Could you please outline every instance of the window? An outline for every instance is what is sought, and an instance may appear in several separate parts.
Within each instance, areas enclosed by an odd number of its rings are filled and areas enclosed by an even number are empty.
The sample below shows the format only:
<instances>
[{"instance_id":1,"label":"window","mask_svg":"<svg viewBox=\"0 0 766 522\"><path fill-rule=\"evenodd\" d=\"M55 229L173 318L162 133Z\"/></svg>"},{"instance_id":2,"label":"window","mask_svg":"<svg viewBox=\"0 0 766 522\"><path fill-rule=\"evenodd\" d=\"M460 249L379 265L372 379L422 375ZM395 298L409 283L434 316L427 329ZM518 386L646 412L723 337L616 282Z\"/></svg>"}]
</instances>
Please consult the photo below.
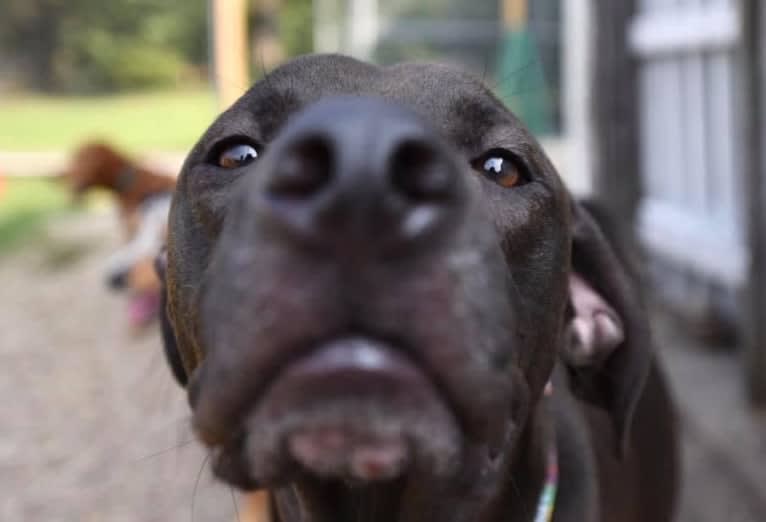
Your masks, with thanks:
<instances>
[{"instance_id":1,"label":"window","mask_svg":"<svg viewBox=\"0 0 766 522\"><path fill-rule=\"evenodd\" d=\"M485 78L504 102L538 135L560 134L562 125L561 94L561 0L474 0L467 2L459 0L319 0L315 8L318 51L341 51L382 64L418 60L432 60L456 63Z\"/></svg>"}]
</instances>

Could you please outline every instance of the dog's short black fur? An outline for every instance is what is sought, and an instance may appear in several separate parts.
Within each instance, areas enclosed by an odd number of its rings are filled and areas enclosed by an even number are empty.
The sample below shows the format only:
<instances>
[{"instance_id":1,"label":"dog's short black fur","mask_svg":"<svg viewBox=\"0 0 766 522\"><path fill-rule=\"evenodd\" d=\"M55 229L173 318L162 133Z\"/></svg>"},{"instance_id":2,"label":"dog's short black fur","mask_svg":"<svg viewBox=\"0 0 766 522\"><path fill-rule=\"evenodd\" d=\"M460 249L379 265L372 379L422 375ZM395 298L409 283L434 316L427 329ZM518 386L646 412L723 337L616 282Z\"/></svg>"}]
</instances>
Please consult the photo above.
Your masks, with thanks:
<instances>
[{"instance_id":1,"label":"dog's short black fur","mask_svg":"<svg viewBox=\"0 0 766 522\"><path fill-rule=\"evenodd\" d=\"M168 352L182 362L177 375L187 381L195 428L212 453L217 476L243 489L270 488L277 519L287 521L533 521L549 455L557 447L560 476L554 519L558 522L664 522L672 519L676 482L675 422L668 395L651 353L647 318L633 283L589 214L573 201L537 142L485 86L467 74L439 65L411 64L380 68L340 56L308 56L287 63L259 82L212 125L189 155L180 178L171 214L166 280L170 329L165 332ZM553 394L542 393L551 381Z\"/></svg>"}]
</instances>

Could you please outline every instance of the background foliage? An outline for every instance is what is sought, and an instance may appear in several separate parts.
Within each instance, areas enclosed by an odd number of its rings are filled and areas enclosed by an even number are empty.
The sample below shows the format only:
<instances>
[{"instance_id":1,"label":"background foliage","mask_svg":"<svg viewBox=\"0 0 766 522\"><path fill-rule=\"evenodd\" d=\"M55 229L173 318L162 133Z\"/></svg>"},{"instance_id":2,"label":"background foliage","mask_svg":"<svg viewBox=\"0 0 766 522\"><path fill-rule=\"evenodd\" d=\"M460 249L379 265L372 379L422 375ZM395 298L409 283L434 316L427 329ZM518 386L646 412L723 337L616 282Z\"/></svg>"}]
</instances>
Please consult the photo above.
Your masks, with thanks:
<instances>
[{"instance_id":1,"label":"background foliage","mask_svg":"<svg viewBox=\"0 0 766 522\"><path fill-rule=\"evenodd\" d=\"M123 89L151 88L181 85L207 80L208 43L207 0L0 0L0 76L13 78L14 88L29 88L44 92L75 93L108 92ZM311 0L285 0L276 23L288 55L311 51Z\"/></svg>"}]
</instances>

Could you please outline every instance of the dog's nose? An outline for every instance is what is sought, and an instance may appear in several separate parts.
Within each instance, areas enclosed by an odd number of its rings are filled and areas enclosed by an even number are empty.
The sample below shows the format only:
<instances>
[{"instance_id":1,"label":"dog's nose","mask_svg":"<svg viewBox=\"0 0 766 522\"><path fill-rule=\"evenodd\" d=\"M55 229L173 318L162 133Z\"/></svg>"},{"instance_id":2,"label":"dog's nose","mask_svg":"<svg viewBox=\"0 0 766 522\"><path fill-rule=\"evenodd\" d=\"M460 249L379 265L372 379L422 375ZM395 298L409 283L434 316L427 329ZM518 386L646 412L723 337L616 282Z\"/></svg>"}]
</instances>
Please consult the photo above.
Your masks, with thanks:
<instances>
[{"instance_id":1,"label":"dog's nose","mask_svg":"<svg viewBox=\"0 0 766 522\"><path fill-rule=\"evenodd\" d=\"M462 193L457 162L435 132L431 131L417 116L398 106L381 100L356 98L323 101L299 114L276 141L263 166L265 178L259 189L267 203L266 217L270 223L278 226L294 240L318 246L336 247L351 253L368 252L372 249L403 247L424 244L426 239L438 237L460 213Z\"/></svg>"},{"instance_id":2,"label":"dog's nose","mask_svg":"<svg viewBox=\"0 0 766 522\"><path fill-rule=\"evenodd\" d=\"M128 277L128 270L115 270L107 275L107 285L113 290L122 290L127 287Z\"/></svg>"}]
</instances>

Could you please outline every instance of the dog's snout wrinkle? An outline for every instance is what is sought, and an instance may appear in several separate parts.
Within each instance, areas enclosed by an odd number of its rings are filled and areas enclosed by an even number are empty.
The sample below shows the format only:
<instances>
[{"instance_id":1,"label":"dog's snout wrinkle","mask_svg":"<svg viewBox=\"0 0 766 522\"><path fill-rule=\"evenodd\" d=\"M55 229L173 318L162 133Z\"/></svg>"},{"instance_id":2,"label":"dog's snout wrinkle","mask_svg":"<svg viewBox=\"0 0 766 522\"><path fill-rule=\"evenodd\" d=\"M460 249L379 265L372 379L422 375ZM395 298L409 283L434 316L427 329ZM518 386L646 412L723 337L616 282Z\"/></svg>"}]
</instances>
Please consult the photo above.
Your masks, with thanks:
<instances>
[{"instance_id":1,"label":"dog's snout wrinkle","mask_svg":"<svg viewBox=\"0 0 766 522\"><path fill-rule=\"evenodd\" d=\"M438 136L414 115L395 105L377 99L351 98L324 101L306 110L292 121L274 143L271 156L261 169L266 181L256 184L256 198L266 206L265 222L285 232L284 237L313 245L334 246L346 251L361 251L373 244L390 247L417 246L421 240L449 230L462 205L460 175L456 162Z\"/></svg>"}]
</instances>

